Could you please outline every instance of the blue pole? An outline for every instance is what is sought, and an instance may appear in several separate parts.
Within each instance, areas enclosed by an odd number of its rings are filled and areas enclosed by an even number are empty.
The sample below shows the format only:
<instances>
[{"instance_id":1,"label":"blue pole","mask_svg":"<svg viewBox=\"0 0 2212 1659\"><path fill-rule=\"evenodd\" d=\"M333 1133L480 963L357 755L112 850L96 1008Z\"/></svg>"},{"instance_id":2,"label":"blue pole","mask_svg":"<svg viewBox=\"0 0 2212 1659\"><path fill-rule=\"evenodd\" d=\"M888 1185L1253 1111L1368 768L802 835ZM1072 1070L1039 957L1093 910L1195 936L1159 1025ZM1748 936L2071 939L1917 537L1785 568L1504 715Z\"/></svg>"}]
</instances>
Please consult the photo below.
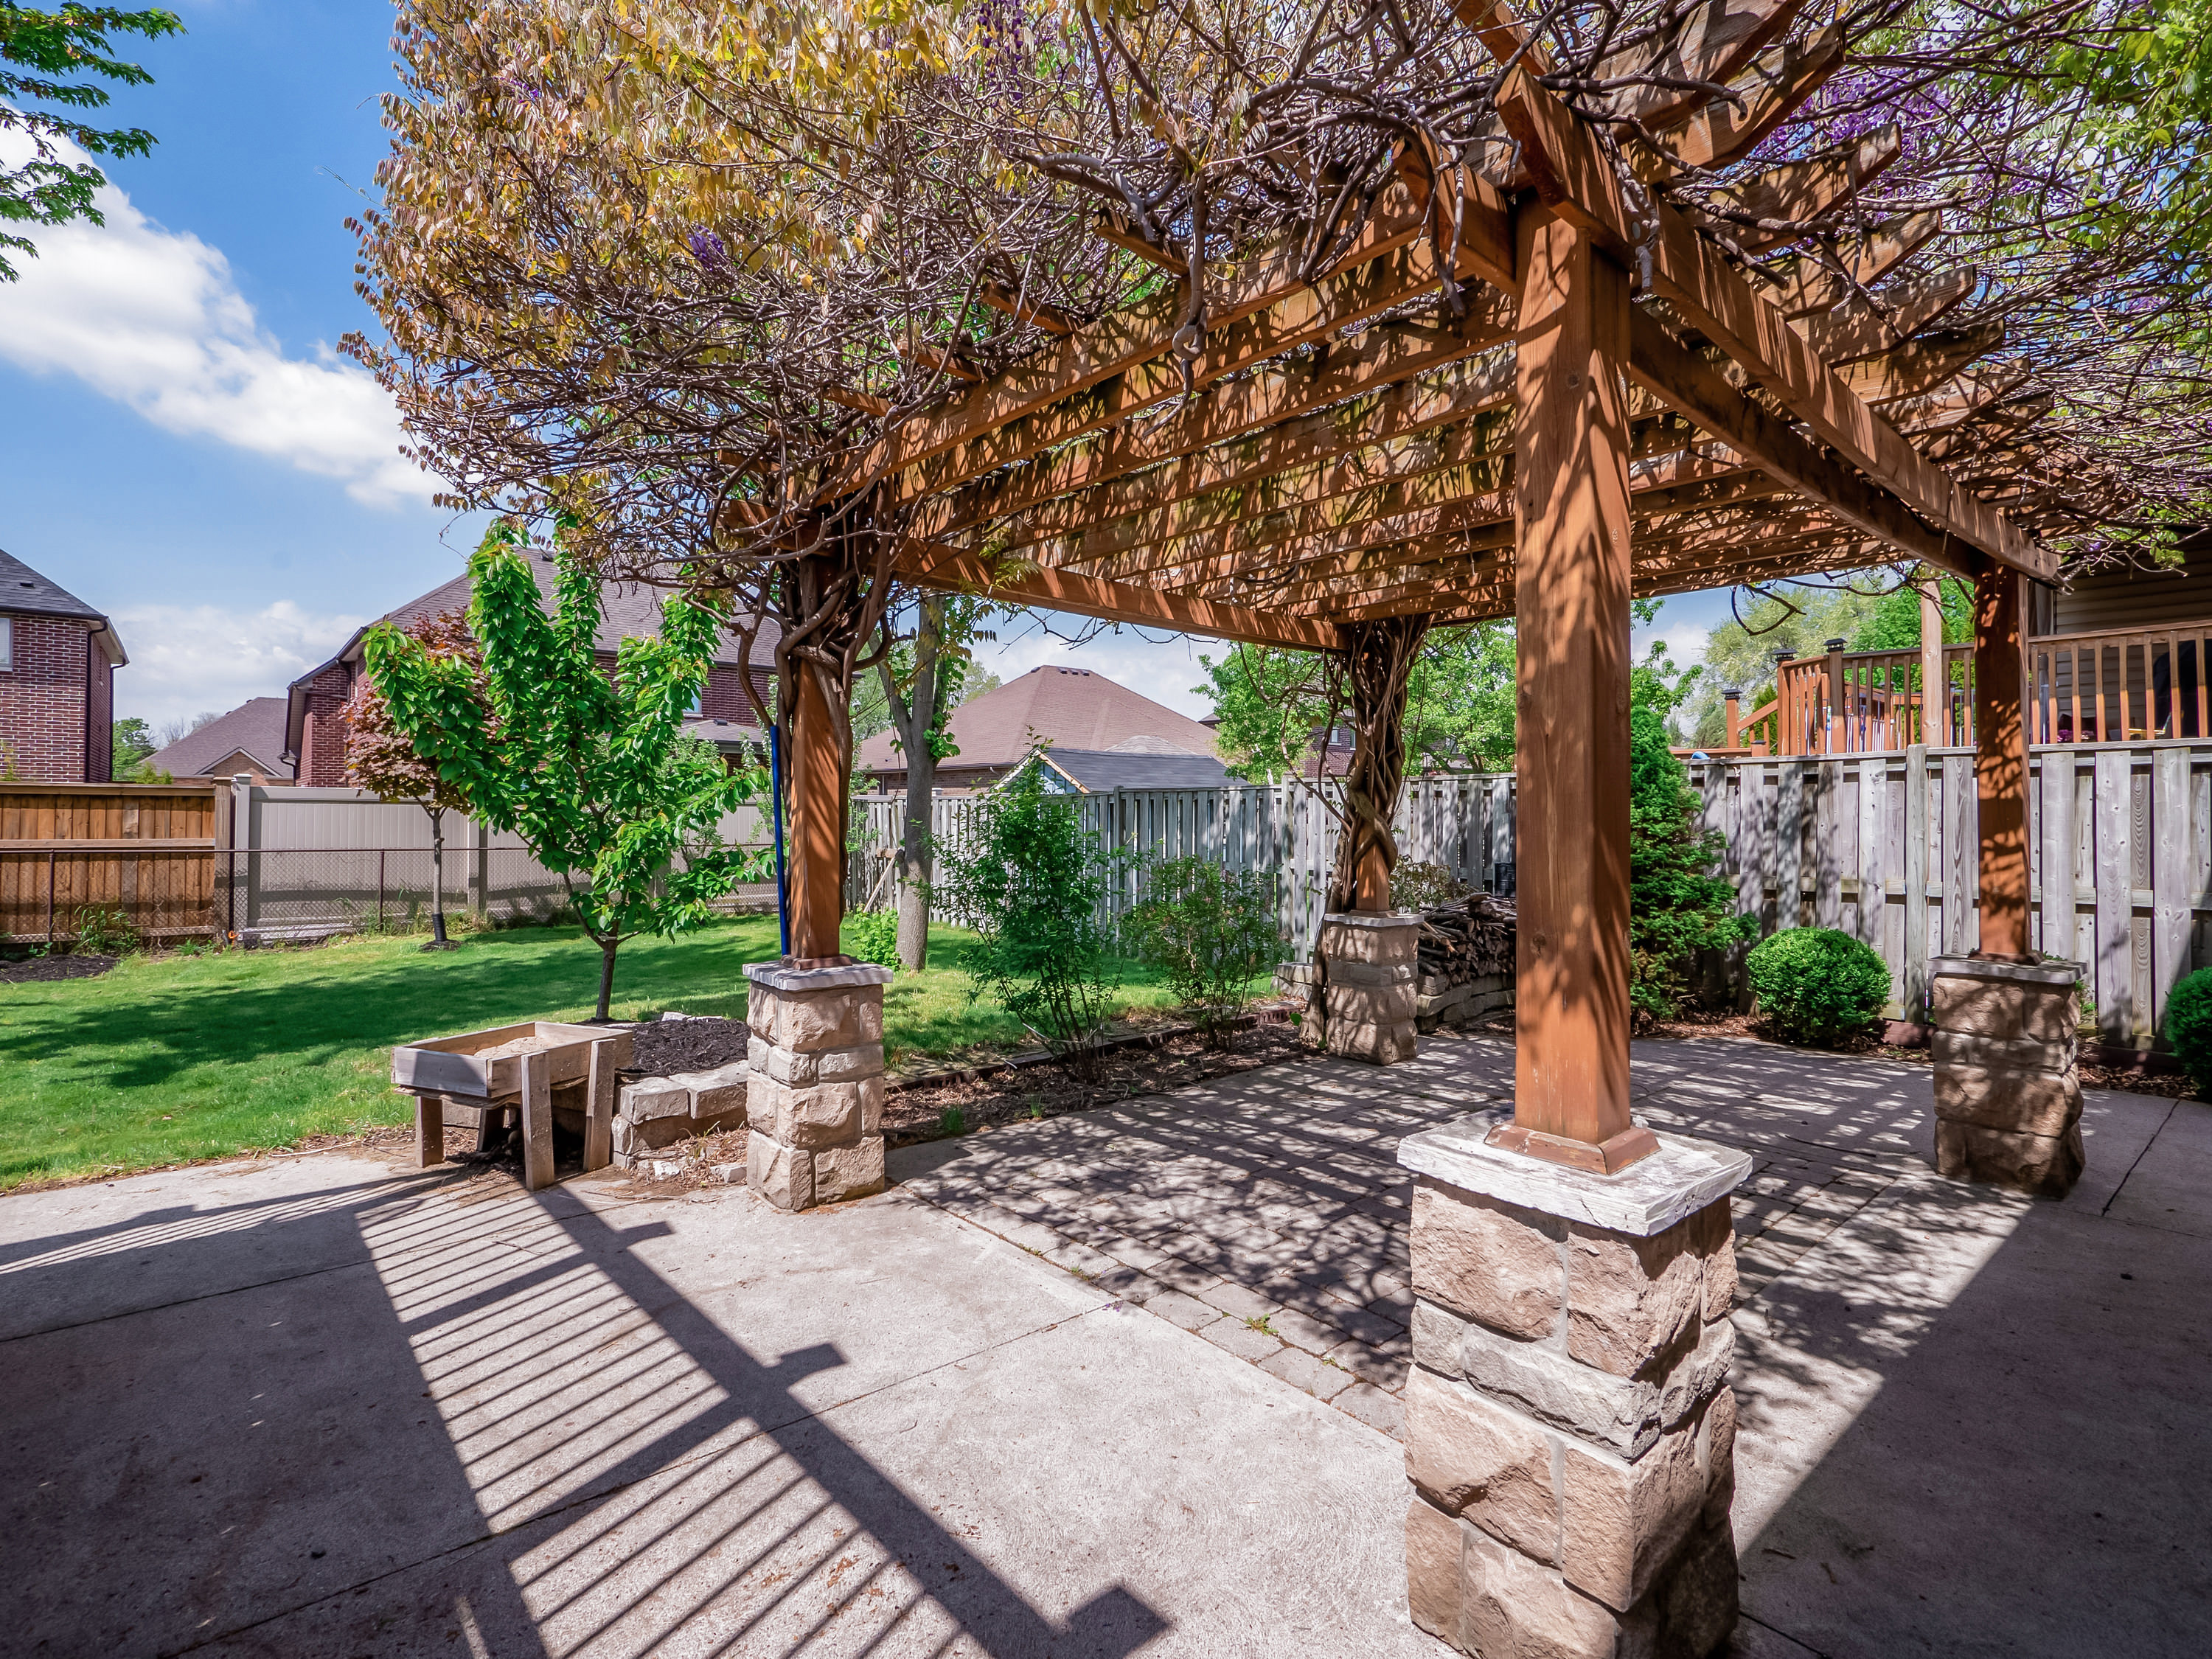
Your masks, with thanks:
<instances>
[{"instance_id":1,"label":"blue pole","mask_svg":"<svg viewBox=\"0 0 2212 1659\"><path fill-rule=\"evenodd\" d=\"M772 724L769 731L772 779L772 812L775 859L781 950L782 956L788 957L791 951L785 860L785 848L782 811L779 726Z\"/></svg>"}]
</instances>

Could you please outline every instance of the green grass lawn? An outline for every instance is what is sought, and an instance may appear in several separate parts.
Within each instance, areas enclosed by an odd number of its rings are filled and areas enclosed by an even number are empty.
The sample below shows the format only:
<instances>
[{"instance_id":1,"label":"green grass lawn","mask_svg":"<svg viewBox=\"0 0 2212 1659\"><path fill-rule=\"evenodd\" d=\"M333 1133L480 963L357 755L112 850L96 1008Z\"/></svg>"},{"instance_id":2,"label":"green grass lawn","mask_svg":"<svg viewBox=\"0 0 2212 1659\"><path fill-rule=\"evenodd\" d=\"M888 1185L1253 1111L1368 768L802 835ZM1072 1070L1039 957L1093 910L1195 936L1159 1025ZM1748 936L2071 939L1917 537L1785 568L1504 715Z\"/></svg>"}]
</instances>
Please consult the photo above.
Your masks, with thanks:
<instances>
[{"instance_id":1,"label":"green grass lawn","mask_svg":"<svg viewBox=\"0 0 2212 1659\"><path fill-rule=\"evenodd\" d=\"M453 952L423 953L421 936L343 938L313 947L127 958L98 979L0 985L0 1191L30 1179L132 1169L293 1144L303 1138L405 1121L412 1103L389 1088L389 1051L394 1044L529 1018L580 1018L593 1012L599 953L574 928L534 928L471 934ZM775 957L777 940L773 916L726 921L679 939L626 942L619 957L612 1012L629 1019L671 1010L743 1018L747 1001L743 964ZM969 1002L970 980L957 964L967 934L933 927L932 969L886 988L886 1040L891 1057L1024 1043L1021 1028L988 1000ZM1169 995L1144 969L1124 963L1124 1007L1158 1006Z\"/></svg>"}]
</instances>

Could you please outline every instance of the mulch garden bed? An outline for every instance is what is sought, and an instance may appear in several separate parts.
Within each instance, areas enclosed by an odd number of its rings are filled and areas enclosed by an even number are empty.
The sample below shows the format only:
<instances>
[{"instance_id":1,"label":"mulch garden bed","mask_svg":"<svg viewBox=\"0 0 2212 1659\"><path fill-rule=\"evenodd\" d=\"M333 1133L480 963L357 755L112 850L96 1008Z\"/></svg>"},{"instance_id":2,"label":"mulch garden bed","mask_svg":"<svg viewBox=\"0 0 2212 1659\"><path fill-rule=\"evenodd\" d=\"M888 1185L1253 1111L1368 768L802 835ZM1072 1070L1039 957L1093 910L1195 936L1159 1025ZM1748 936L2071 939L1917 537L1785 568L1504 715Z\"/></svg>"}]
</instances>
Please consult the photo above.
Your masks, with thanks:
<instances>
[{"instance_id":1,"label":"mulch garden bed","mask_svg":"<svg viewBox=\"0 0 2212 1659\"><path fill-rule=\"evenodd\" d=\"M716 1017L689 1017L643 1022L634 1026L632 1071L641 1076L656 1078L712 1069L747 1059L749 1029L744 1021Z\"/></svg>"},{"instance_id":2,"label":"mulch garden bed","mask_svg":"<svg viewBox=\"0 0 2212 1659\"><path fill-rule=\"evenodd\" d=\"M0 957L0 983L57 981L97 976L112 968L119 958L114 957L90 954L58 954L21 957Z\"/></svg>"}]
</instances>

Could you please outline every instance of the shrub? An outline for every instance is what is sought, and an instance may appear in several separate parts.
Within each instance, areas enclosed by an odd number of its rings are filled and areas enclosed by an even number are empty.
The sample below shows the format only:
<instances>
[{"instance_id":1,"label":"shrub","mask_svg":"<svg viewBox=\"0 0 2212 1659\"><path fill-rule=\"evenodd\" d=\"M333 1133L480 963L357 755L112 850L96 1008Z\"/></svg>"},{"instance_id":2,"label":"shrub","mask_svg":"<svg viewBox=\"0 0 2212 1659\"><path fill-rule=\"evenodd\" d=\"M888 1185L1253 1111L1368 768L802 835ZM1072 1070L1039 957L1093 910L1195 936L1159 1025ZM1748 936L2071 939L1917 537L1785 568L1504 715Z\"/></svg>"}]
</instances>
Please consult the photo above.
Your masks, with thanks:
<instances>
[{"instance_id":1,"label":"shrub","mask_svg":"<svg viewBox=\"0 0 2212 1659\"><path fill-rule=\"evenodd\" d=\"M1434 908L1468 896L1474 890L1442 866L1419 860L1402 860L1393 868L1390 878L1390 902L1393 911L1409 912Z\"/></svg>"},{"instance_id":2,"label":"shrub","mask_svg":"<svg viewBox=\"0 0 2212 1659\"><path fill-rule=\"evenodd\" d=\"M142 938L131 923L126 913L120 907L86 906L78 912L76 919L76 950L86 953L106 956L121 956L141 949Z\"/></svg>"},{"instance_id":3,"label":"shrub","mask_svg":"<svg viewBox=\"0 0 2212 1659\"><path fill-rule=\"evenodd\" d=\"M988 994L1073 1071L1088 1076L1096 1070L1096 1040L1110 1007L1110 927L1099 917L1109 863L1085 830L1074 799L1045 793L1038 769L1032 766L988 798L979 816L972 853L945 852L933 890L933 907L965 920L980 936L966 954L965 965L975 981L975 997Z\"/></svg>"},{"instance_id":4,"label":"shrub","mask_svg":"<svg viewBox=\"0 0 2212 1659\"><path fill-rule=\"evenodd\" d=\"M1788 1040L1827 1048L1866 1027L1880 1012L1889 995L1890 976L1887 964L1875 950L1847 934L1833 929L1803 927L1781 931L1750 951L1745 964L1760 1012Z\"/></svg>"},{"instance_id":5,"label":"shrub","mask_svg":"<svg viewBox=\"0 0 2212 1659\"><path fill-rule=\"evenodd\" d=\"M1273 878L1258 871L1230 871L1204 857L1191 856L1155 863L1147 872L1147 896L1121 920L1124 941L1130 954L1163 972L1183 1011L1217 1048L1225 1042L1225 1025L1240 1013L1249 1000L1249 982L1273 966L1283 951Z\"/></svg>"},{"instance_id":6,"label":"shrub","mask_svg":"<svg viewBox=\"0 0 2212 1659\"><path fill-rule=\"evenodd\" d=\"M843 943L847 952L861 961L896 969L899 964L897 945L898 918L896 911L875 910L848 914L842 924Z\"/></svg>"},{"instance_id":7,"label":"shrub","mask_svg":"<svg viewBox=\"0 0 2212 1659\"><path fill-rule=\"evenodd\" d=\"M1722 835L1697 828L1698 801L1682 763L1670 750L1662 711L1644 702L1631 710L1631 1001L1638 1024L1673 1018L1685 991L1683 969L1696 951L1728 949L1756 934L1755 919L1735 914L1735 888L1711 872L1725 848Z\"/></svg>"},{"instance_id":8,"label":"shrub","mask_svg":"<svg viewBox=\"0 0 2212 1659\"><path fill-rule=\"evenodd\" d=\"M2164 1033L2177 1058L2200 1093L2212 1094L2212 968L2197 969L2179 981L2167 998L2164 1017Z\"/></svg>"}]
</instances>

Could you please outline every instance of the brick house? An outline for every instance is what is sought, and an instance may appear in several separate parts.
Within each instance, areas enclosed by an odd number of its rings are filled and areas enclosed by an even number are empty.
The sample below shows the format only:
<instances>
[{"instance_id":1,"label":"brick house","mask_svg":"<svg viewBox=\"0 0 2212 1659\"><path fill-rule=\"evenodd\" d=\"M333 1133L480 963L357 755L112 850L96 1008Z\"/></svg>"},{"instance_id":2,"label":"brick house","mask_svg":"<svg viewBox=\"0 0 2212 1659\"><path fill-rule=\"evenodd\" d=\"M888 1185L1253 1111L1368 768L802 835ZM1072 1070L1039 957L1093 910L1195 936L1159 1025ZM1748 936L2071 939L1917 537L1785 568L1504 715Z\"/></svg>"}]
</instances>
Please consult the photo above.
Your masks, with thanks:
<instances>
[{"instance_id":1,"label":"brick house","mask_svg":"<svg viewBox=\"0 0 2212 1659\"><path fill-rule=\"evenodd\" d=\"M10 556L0 550L0 775L35 782L105 782L112 781L114 671L129 661L118 635L107 617Z\"/></svg>"},{"instance_id":2,"label":"brick house","mask_svg":"<svg viewBox=\"0 0 2212 1659\"><path fill-rule=\"evenodd\" d=\"M291 683L288 695L281 758L304 787L342 787L346 784L343 708L362 672L364 629L357 631L331 659ZM744 667L738 642L726 635L711 665L699 708L684 729L733 756L760 740L755 714L741 678ZM622 639L652 636L659 626L662 590L641 584L610 581L603 590L601 623L594 651L602 667L612 673ZM400 625L466 609L472 589L465 574L380 618ZM772 656L778 634L772 622L764 624L754 644L758 663L750 672L764 702L773 678ZM556 570L549 554L534 557L532 568L548 610L553 603Z\"/></svg>"}]
</instances>

